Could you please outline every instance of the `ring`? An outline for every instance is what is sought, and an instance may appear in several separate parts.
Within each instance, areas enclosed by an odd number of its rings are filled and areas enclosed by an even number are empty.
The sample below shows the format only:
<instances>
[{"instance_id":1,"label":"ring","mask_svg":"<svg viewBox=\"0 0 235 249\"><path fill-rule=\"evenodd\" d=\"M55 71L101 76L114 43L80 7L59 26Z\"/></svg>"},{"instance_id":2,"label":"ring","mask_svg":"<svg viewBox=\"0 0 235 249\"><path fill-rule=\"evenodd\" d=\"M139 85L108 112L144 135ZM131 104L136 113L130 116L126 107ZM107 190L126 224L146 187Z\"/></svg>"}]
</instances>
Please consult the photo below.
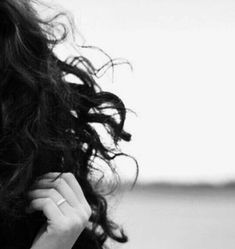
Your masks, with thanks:
<instances>
[{"instance_id":1,"label":"ring","mask_svg":"<svg viewBox=\"0 0 235 249\"><path fill-rule=\"evenodd\" d=\"M63 198L59 200L56 204L58 206L65 202L67 200Z\"/></svg>"}]
</instances>

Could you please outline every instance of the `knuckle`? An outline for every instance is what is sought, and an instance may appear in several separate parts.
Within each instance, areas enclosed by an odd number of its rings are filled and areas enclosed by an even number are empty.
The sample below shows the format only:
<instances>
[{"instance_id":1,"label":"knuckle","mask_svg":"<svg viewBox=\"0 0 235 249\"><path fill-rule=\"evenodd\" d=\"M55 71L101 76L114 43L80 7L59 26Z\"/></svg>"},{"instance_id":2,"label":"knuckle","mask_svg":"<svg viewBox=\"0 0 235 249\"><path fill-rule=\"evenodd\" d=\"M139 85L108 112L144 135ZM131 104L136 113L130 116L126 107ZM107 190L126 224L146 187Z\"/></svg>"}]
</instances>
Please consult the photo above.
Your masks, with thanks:
<instances>
[{"instance_id":1,"label":"knuckle","mask_svg":"<svg viewBox=\"0 0 235 249\"><path fill-rule=\"evenodd\" d=\"M59 178L53 181L52 184L54 188L56 188L64 181L60 176Z\"/></svg>"},{"instance_id":2,"label":"knuckle","mask_svg":"<svg viewBox=\"0 0 235 249\"><path fill-rule=\"evenodd\" d=\"M50 188L48 191L49 196L55 196L57 191L53 188Z\"/></svg>"},{"instance_id":3,"label":"knuckle","mask_svg":"<svg viewBox=\"0 0 235 249\"><path fill-rule=\"evenodd\" d=\"M63 175L64 178L69 180L70 179L74 178L74 175L70 172L65 172L67 173L63 173L62 177Z\"/></svg>"},{"instance_id":4,"label":"knuckle","mask_svg":"<svg viewBox=\"0 0 235 249\"><path fill-rule=\"evenodd\" d=\"M84 205L85 205L85 209L87 214L88 214L90 217L92 213L92 209L88 202L86 201Z\"/></svg>"},{"instance_id":5,"label":"knuckle","mask_svg":"<svg viewBox=\"0 0 235 249\"><path fill-rule=\"evenodd\" d=\"M84 209L81 209L77 210L76 208L75 213L76 213L78 218L79 218L79 222L81 223L82 221L82 223L87 221L88 219L89 221L89 217L90 217L88 212Z\"/></svg>"},{"instance_id":6,"label":"knuckle","mask_svg":"<svg viewBox=\"0 0 235 249\"><path fill-rule=\"evenodd\" d=\"M62 178L60 178L60 182L59 182L58 186L61 185L65 185L66 183L66 181Z\"/></svg>"},{"instance_id":7,"label":"knuckle","mask_svg":"<svg viewBox=\"0 0 235 249\"><path fill-rule=\"evenodd\" d=\"M60 180L60 184L64 184L65 182L64 178L61 177Z\"/></svg>"},{"instance_id":8,"label":"knuckle","mask_svg":"<svg viewBox=\"0 0 235 249\"><path fill-rule=\"evenodd\" d=\"M52 200L48 197L44 198L44 205L47 206L51 205L52 204Z\"/></svg>"},{"instance_id":9,"label":"knuckle","mask_svg":"<svg viewBox=\"0 0 235 249\"><path fill-rule=\"evenodd\" d=\"M92 214L92 210L90 206L89 206L87 210L88 216L89 219Z\"/></svg>"}]
</instances>

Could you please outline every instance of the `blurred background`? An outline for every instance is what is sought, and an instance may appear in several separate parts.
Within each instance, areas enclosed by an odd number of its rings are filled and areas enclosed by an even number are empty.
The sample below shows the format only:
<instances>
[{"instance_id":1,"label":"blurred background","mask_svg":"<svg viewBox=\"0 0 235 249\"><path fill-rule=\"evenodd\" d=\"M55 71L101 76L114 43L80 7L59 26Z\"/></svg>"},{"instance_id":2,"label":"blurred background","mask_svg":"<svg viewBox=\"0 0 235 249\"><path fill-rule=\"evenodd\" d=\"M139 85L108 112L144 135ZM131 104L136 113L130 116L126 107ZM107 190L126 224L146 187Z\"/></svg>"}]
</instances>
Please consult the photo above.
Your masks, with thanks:
<instances>
[{"instance_id":1,"label":"blurred background","mask_svg":"<svg viewBox=\"0 0 235 249\"><path fill-rule=\"evenodd\" d=\"M118 223L124 227L130 241L124 245L112 244L112 248L129 249L194 249L203 248L208 249L235 248L235 190L234 186L235 172L235 27L235 2L231 0L121 0L117 1L105 0L96 1L92 0L53 0L52 2L71 12L75 19L79 34L78 41L79 45L91 45L99 47L113 58L125 58L131 63L133 70L127 65L116 66L113 77L109 71L101 79L101 88L112 91L121 97L128 108L132 109L136 114L129 112L127 116L126 130L132 133L132 143L122 143L123 150L137 158L139 165L139 177L135 188L130 191L130 186L135 176L135 164L129 159L119 159L118 170L125 184L116 199L111 201L110 211ZM69 50L65 45L57 49L59 55L66 56ZM100 53L86 51L96 59L100 57Z\"/></svg>"}]
</instances>

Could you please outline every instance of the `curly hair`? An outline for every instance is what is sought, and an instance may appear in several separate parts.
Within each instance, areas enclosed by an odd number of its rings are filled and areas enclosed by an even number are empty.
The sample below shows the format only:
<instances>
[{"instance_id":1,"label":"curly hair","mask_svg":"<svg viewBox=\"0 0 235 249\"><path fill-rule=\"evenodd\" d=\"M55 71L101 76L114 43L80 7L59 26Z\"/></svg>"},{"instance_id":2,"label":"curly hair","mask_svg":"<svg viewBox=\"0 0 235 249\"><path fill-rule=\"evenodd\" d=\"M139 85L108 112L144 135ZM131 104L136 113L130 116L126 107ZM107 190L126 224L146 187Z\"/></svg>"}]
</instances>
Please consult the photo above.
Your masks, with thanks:
<instances>
[{"instance_id":1,"label":"curly hair","mask_svg":"<svg viewBox=\"0 0 235 249\"><path fill-rule=\"evenodd\" d=\"M37 177L48 172L71 172L76 177L93 212L90 218L91 227L86 227L72 248L87 249L105 248L105 241L109 238L122 243L126 242L128 238L123 229L110 218L107 211L108 204L103 189L110 190L111 186L102 187L102 177L96 180L94 172L101 170L96 168L95 159L102 160L109 168L114 175L118 175L113 164L113 159L122 155L130 157L119 149L119 140L130 141L131 135L123 129L127 110L121 99L111 92L103 91L96 81L96 70L88 59L82 56L76 56L68 58L64 61L58 58L54 51L55 46L65 40L68 34L66 25L55 21L62 15L66 15L61 12L49 19L44 19L39 16L30 0L0 0L0 105L0 216L0 240L1 248L16 248L28 249L42 224L46 222L46 218L41 211L36 211L31 214L27 214L24 209L29 205L26 194ZM106 130L113 142L112 145L107 145L103 142L100 134L94 124L100 124ZM59 38L55 33L56 25L62 25L64 31ZM81 83L69 82L65 77L70 74L74 75ZM116 188L119 183L118 176L113 183ZM107 114L107 110L111 110L113 114ZM114 65L114 63L108 63L107 67ZM138 173L138 169L135 180L136 183Z\"/></svg>"}]
</instances>

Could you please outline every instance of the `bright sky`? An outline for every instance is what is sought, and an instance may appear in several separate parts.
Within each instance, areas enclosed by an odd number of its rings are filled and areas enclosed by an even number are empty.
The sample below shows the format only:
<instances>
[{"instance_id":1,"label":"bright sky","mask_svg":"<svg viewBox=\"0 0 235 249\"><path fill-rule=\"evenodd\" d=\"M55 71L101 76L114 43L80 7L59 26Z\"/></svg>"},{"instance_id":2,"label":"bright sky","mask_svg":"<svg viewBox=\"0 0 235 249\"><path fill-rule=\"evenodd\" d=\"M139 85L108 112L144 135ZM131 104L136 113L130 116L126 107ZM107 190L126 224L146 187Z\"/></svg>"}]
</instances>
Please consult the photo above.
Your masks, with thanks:
<instances>
[{"instance_id":1,"label":"bright sky","mask_svg":"<svg viewBox=\"0 0 235 249\"><path fill-rule=\"evenodd\" d=\"M91 0L71 0L67 1L55 0L75 15L76 20L79 30L85 38L87 44L96 45L103 49L112 57L125 57L133 64L134 72L129 71L128 66L121 66L116 68L114 83L103 85L122 97L127 107L133 109L138 116L131 114L127 116L126 129L133 133L133 142L122 145L126 151L135 156L140 165L140 181L172 180L177 181L218 181L235 178L235 2L226 0L175 1L171 0L125 0L119 1L101 0L97 1ZM122 173L134 174L134 164L129 160L122 164Z\"/></svg>"}]
</instances>

